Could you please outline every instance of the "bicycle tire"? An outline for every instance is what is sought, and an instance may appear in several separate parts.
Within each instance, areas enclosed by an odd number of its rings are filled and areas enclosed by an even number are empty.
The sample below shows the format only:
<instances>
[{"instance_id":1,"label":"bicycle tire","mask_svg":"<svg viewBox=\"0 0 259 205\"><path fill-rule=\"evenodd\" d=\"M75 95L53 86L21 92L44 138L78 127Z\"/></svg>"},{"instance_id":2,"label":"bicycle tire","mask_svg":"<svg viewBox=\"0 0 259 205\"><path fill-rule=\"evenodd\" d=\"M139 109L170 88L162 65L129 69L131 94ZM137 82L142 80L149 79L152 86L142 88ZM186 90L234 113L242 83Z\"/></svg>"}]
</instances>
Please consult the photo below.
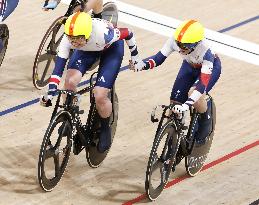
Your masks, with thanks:
<instances>
[{"instance_id":1,"label":"bicycle tire","mask_svg":"<svg viewBox=\"0 0 259 205\"><path fill-rule=\"evenodd\" d=\"M62 16L58 18L57 18L48 29L43 38L38 49L37 53L35 57L33 68L33 75L32 73L33 83L34 87L40 90L45 87L48 83L48 82L53 70L50 70L50 68L52 61L55 62L56 57L57 53L57 49L60 43L64 33L56 38L59 31L66 17ZM42 71L39 67L44 63L44 68ZM51 37L50 41L49 37ZM54 65L53 68L51 69L54 69Z\"/></svg>"},{"instance_id":2,"label":"bicycle tire","mask_svg":"<svg viewBox=\"0 0 259 205\"><path fill-rule=\"evenodd\" d=\"M117 27L118 19L118 9L115 3L113 2L108 2L103 5L102 19L106 20L106 21L110 22L116 27Z\"/></svg>"},{"instance_id":3,"label":"bicycle tire","mask_svg":"<svg viewBox=\"0 0 259 205\"><path fill-rule=\"evenodd\" d=\"M109 149L103 153L100 153L97 148L98 142L98 130L100 130L100 123L99 116L96 109L95 123L94 128L96 131L92 134L94 134L93 139L97 140L86 149L86 155L87 161L90 167L92 168L96 168L100 166L103 161L106 157L111 147ZM113 141L116 131L118 118L118 114L119 106L118 97L116 93L114 93L113 111L110 118L111 134L111 146L112 146Z\"/></svg>"},{"instance_id":4,"label":"bicycle tire","mask_svg":"<svg viewBox=\"0 0 259 205\"><path fill-rule=\"evenodd\" d=\"M66 168L70 155L72 144L72 127L70 117L67 111L60 111L51 121L47 129L42 142L40 151L39 155L38 168L38 179L40 186L44 191L48 192L52 190L58 183L62 177ZM57 140L54 145L54 140L55 128L57 128ZM45 160L53 160L54 164L54 170L49 169L53 165L49 166L51 162ZM65 138L65 145L61 150L60 147L61 143L63 144ZM60 163L60 157L64 158ZM60 123L61 125L58 129L57 127ZM63 152L64 156L59 154Z\"/></svg>"},{"instance_id":5,"label":"bicycle tire","mask_svg":"<svg viewBox=\"0 0 259 205\"><path fill-rule=\"evenodd\" d=\"M207 158L213 139L216 122L216 107L213 99L209 96L210 100L211 98L212 120L212 127L211 132L207 138L206 142L202 145L200 145L195 142L194 143L191 153L185 159L185 163L186 171L188 175L193 177L197 175L202 169Z\"/></svg>"},{"instance_id":6,"label":"bicycle tire","mask_svg":"<svg viewBox=\"0 0 259 205\"><path fill-rule=\"evenodd\" d=\"M159 197L167 183L171 172L172 166L176 159L176 154L178 150L179 146L179 142L175 127L172 121L167 121L160 129L155 137L152 148L150 154L146 172L145 187L146 194L151 201L155 200ZM160 182L158 186L154 187L152 176L157 169L158 169L160 177L157 181ZM162 144L162 151L160 157L158 153L159 144ZM165 143L163 144L161 143L164 137ZM169 150L169 144L171 144L171 150ZM172 157L169 159L170 152Z\"/></svg>"},{"instance_id":7,"label":"bicycle tire","mask_svg":"<svg viewBox=\"0 0 259 205\"><path fill-rule=\"evenodd\" d=\"M3 61L6 53L8 44L9 36L9 30L7 25L5 24L0 24L0 38L1 38L3 43L3 47L0 53L0 68L1 66Z\"/></svg>"}]
</instances>

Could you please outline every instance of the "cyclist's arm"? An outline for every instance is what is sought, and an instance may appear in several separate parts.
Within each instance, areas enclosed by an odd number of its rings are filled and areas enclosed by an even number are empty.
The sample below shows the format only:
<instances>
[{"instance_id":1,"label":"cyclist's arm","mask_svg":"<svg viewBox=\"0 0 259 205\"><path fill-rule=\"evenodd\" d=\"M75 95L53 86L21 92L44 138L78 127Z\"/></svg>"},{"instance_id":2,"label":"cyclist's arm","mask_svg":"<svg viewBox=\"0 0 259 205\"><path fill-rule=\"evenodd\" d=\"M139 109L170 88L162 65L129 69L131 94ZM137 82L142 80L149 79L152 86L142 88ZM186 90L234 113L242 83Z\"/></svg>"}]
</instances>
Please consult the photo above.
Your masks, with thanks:
<instances>
[{"instance_id":1,"label":"cyclist's arm","mask_svg":"<svg viewBox=\"0 0 259 205\"><path fill-rule=\"evenodd\" d=\"M158 66L161 65L172 52L175 51L174 45L174 41L173 38L169 38L164 45L160 51L155 55L150 58L146 61L145 62L146 66L144 67L147 69L153 69L153 68Z\"/></svg>"},{"instance_id":2,"label":"cyclist's arm","mask_svg":"<svg viewBox=\"0 0 259 205\"><path fill-rule=\"evenodd\" d=\"M68 59L71 46L66 36L64 35L60 43L59 50L58 54L56 58L55 65L53 72L49 80L49 87L48 94L50 95L54 95L60 82L67 60Z\"/></svg>"},{"instance_id":3,"label":"cyclist's arm","mask_svg":"<svg viewBox=\"0 0 259 205\"><path fill-rule=\"evenodd\" d=\"M136 40L133 33L130 29L126 28L115 28L114 31L114 39L112 41L114 42L118 40L125 40L127 45L128 45L129 49L131 53L131 56L132 60L137 61L141 60L140 59L138 54L137 43L136 45Z\"/></svg>"},{"instance_id":4,"label":"cyclist's arm","mask_svg":"<svg viewBox=\"0 0 259 205\"><path fill-rule=\"evenodd\" d=\"M215 58L210 49L208 49L203 58L202 68L201 69L201 73L199 77L199 80L194 91L193 92L185 103L186 104L190 106L192 105L199 100L199 99L203 94L205 92L211 77L213 67L214 59Z\"/></svg>"}]
</instances>

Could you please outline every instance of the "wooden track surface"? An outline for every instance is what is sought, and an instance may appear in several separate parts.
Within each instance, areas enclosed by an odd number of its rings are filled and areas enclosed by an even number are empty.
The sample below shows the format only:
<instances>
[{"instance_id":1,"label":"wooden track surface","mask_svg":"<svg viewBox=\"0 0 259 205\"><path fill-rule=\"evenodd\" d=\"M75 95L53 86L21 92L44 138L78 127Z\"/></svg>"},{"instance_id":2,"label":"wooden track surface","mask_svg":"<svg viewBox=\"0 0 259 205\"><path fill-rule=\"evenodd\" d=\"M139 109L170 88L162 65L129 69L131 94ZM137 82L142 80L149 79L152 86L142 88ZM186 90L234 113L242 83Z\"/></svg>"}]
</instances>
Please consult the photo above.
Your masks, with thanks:
<instances>
[{"instance_id":1,"label":"wooden track surface","mask_svg":"<svg viewBox=\"0 0 259 205\"><path fill-rule=\"evenodd\" d=\"M146 166L156 127L149 121L151 109L158 104L168 103L172 85L182 60L178 54L172 54L158 70L136 73L127 70L120 73L116 83L119 100L119 120L116 136L109 155L100 168L92 170L87 164L84 153L77 156L71 156L67 170L58 186L50 193L42 192L37 181L37 164L39 151L42 138L47 127L52 109L48 109L35 104L0 117L1 140L0 147L0 204L122 204L143 194ZM220 55L223 68L221 78L212 92L217 106L217 122L214 140L207 162L212 162L259 139L259 111L258 107L259 95L259 67ZM7 20L10 32L10 38L8 50L0 71L0 103L0 111L4 110L29 101L39 97L41 93L34 88L31 79L33 62L37 49L45 31L54 19L63 14L67 6L62 5L54 11L45 13L41 9L41 0L21 1L18 8ZM194 178L189 178L165 190L157 201L151 204L200 204L225 204L230 205L249 204L259 198L259 182L258 178L259 158L259 146L255 146L247 151L202 172ZM258 15L259 5L257 0L245 1L238 0L220 1L198 1L191 0L187 3L179 1L161 0L144 0L140 1L124 0L123 2L131 4L168 16L182 20L190 18L195 18L201 21L206 27L216 31L236 24ZM141 57L145 58L154 54L162 47L167 38L144 30L130 26L136 36ZM259 43L258 34L259 20L255 20L225 33L255 43ZM169 180L185 175L183 162ZM123 66L128 65L129 53L127 47L126 51ZM82 103L82 107L87 108L86 98ZM120 23L119 26L124 27L129 25ZM145 199L136 203L146 203Z\"/></svg>"}]
</instances>

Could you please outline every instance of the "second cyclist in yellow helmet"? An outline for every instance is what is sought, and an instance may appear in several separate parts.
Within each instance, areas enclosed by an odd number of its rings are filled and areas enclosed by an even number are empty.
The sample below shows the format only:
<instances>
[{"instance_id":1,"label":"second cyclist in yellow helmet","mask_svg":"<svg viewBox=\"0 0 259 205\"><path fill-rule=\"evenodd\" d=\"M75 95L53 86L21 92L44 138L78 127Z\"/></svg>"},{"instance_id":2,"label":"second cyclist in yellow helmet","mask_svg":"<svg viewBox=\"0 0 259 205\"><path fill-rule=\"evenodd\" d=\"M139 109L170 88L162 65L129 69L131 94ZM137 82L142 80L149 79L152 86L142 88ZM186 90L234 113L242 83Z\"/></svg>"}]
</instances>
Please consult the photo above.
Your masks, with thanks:
<instances>
[{"instance_id":1,"label":"second cyclist in yellow helmet","mask_svg":"<svg viewBox=\"0 0 259 205\"><path fill-rule=\"evenodd\" d=\"M207 44L204 35L204 27L197 21L192 19L182 22L176 29L174 33L167 41L159 52L146 61L144 67L136 66L132 65L136 71L152 69L162 64L170 54L175 51L179 53L183 59L183 61L171 91L170 101L180 103L182 104L173 106L173 112L180 113L187 111L193 105L200 114L200 118L198 119L199 127L196 135L200 137L197 141L203 142L210 132L209 128L211 123L211 111L209 104L211 103L206 101L206 94L211 91L211 90L219 79L221 72L221 63L219 58Z\"/></svg>"},{"instance_id":2,"label":"second cyclist in yellow helmet","mask_svg":"<svg viewBox=\"0 0 259 205\"><path fill-rule=\"evenodd\" d=\"M186 50L190 49L189 52L191 52L198 44L200 42L204 39L204 28L200 23L195 20L186 20L188 21L184 21L180 26L178 26L174 33L174 37L177 44L180 49Z\"/></svg>"}]
</instances>

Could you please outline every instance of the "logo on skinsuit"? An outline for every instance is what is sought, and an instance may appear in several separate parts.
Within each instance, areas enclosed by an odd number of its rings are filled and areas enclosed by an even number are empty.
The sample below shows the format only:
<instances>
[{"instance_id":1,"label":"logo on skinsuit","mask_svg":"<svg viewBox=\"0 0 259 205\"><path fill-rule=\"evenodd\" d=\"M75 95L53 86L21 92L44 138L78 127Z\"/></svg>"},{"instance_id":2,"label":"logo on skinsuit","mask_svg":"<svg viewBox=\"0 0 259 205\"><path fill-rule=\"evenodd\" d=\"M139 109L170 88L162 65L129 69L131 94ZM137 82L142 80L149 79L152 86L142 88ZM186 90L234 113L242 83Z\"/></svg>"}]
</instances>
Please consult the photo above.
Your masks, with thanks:
<instances>
[{"instance_id":1,"label":"logo on skinsuit","mask_svg":"<svg viewBox=\"0 0 259 205\"><path fill-rule=\"evenodd\" d=\"M77 60L76 65L78 67L80 67L82 63L82 61L81 60Z\"/></svg>"},{"instance_id":2,"label":"logo on skinsuit","mask_svg":"<svg viewBox=\"0 0 259 205\"><path fill-rule=\"evenodd\" d=\"M105 44L106 44L110 43L114 37L114 29L107 27L106 26L107 29L105 33L104 32L104 36Z\"/></svg>"},{"instance_id":3,"label":"logo on skinsuit","mask_svg":"<svg viewBox=\"0 0 259 205\"><path fill-rule=\"evenodd\" d=\"M105 83L106 82L103 76L102 76L97 80L103 82Z\"/></svg>"}]
</instances>

